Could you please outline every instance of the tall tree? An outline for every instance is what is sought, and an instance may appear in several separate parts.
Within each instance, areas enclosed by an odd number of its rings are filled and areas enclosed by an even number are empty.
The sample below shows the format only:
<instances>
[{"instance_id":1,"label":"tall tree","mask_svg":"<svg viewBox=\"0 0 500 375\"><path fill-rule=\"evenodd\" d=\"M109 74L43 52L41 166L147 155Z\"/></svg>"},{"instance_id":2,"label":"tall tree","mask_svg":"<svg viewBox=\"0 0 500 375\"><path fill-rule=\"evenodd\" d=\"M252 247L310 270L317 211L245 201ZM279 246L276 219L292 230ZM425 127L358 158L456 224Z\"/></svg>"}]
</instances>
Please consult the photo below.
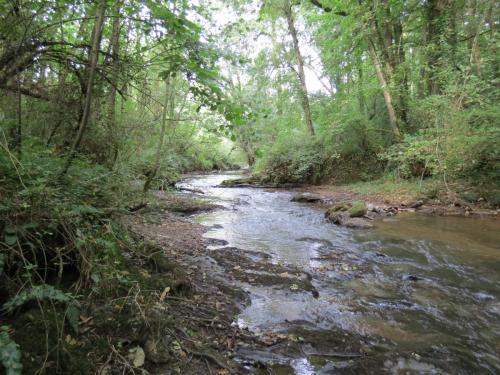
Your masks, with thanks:
<instances>
[{"instance_id":1,"label":"tall tree","mask_svg":"<svg viewBox=\"0 0 500 375\"><path fill-rule=\"evenodd\" d=\"M397 141L401 140L401 133L399 129L398 123L398 119L394 108L392 96L380 62L375 49L374 44L369 37L367 42L370 54L375 70L384 98L385 103L389 117L389 122L391 129L392 133Z\"/></svg>"},{"instance_id":2,"label":"tall tree","mask_svg":"<svg viewBox=\"0 0 500 375\"><path fill-rule=\"evenodd\" d=\"M305 124L311 136L315 135L312 119L305 74L304 67L304 61L300 49L297 30L295 26L294 13L290 0L284 0L283 7L284 14L287 22L289 34L292 38L293 46L297 62L298 76L300 85L299 89L302 103Z\"/></svg>"},{"instance_id":3,"label":"tall tree","mask_svg":"<svg viewBox=\"0 0 500 375\"><path fill-rule=\"evenodd\" d=\"M108 129L111 141L112 150L111 167L114 165L118 157L119 148L117 139L116 128L116 100L117 88L119 85L119 73L120 63L119 59L120 45L120 37L121 21L120 17L121 1L116 0L113 9L113 16L112 31L110 43L112 60L111 64L112 66L112 72L110 80L111 83L109 99L108 118Z\"/></svg>"},{"instance_id":4,"label":"tall tree","mask_svg":"<svg viewBox=\"0 0 500 375\"><path fill-rule=\"evenodd\" d=\"M81 143L91 115L91 108L94 85L94 79L96 72L99 57L99 53L102 33L107 3L107 0L100 0L100 1L96 10L96 16L93 29L90 51L90 56L86 86L84 108L76 136L72 145L65 165L62 174L66 174L72 162Z\"/></svg>"}]
</instances>

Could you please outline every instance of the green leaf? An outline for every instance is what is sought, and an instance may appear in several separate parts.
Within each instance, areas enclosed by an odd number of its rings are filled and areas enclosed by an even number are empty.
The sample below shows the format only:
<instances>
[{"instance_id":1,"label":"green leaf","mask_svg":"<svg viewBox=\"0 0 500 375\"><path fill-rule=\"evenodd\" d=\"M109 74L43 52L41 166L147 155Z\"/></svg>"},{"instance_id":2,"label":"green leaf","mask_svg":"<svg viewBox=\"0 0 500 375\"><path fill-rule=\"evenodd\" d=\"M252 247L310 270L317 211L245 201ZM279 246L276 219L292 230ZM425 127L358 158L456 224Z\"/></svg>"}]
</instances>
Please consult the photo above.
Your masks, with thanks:
<instances>
[{"instance_id":1,"label":"green leaf","mask_svg":"<svg viewBox=\"0 0 500 375\"><path fill-rule=\"evenodd\" d=\"M12 246L15 245L18 239L17 234L9 233L5 233L4 237L4 241L8 246Z\"/></svg>"},{"instance_id":2,"label":"green leaf","mask_svg":"<svg viewBox=\"0 0 500 375\"><path fill-rule=\"evenodd\" d=\"M25 303L32 300L42 300L47 299L55 301L64 302L75 302L74 297L69 293L65 293L58 289L57 289L50 285L42 284L43 285L38 285L28 289L25 289L3 305L2 310L9 312L11 312L15 309L21 306Z\"/></svg>"},{"instance_id":3,"label":"green leaf","mask_svg":"<svg viewBox=\"0 0 500 375\"><path fill-rule=\"evenodd\" d=\"M80 309L78 305L79 304L74 303L70 304L69 304L66 310L66 318L70 326L77 335L79 332L79 328L78 324L80 315Z\"/></svg>"},{"instance_id":4,"label":"green leaf","mask_svg":"<svg viewBox=\"0 0 500 375\"><path fill-rule=\"evenodd\" d=\"M9 337L8 330L8 326L0 326L0 361L4 367L6 371L6 375L21 375L22 373L21 352L18 345Z\"/></svg>"}]
</instances>

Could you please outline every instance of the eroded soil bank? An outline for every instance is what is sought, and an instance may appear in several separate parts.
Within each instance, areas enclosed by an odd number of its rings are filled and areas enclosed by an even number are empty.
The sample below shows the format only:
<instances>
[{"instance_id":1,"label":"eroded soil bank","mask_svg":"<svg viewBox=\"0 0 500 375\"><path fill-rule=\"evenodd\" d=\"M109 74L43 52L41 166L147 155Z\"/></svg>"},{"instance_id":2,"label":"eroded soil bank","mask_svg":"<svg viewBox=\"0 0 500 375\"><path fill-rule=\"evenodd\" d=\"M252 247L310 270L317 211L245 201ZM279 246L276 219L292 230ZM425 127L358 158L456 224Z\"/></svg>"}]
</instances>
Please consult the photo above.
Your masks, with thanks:
<instances>
[{"instance_id":1,"label":"eroded soil bank","mask_svg":"<svg viewBox=\"0 0 500 375\"><path fill-rule=\"evenodd\" d=\"M234 360L237 347L258 345L253 335L233 324L243 304L248 303L248 295L242 290L227 284L212 268L213 260L206 256L207 240L202 237L207 228L190 220L193 214L223 208L199 198L190 193L158 192L155 199L148 199L148 204L141 204L118 218L127 234L119 234L123 240L130 236L123 248L113 273L94 280L94 286L77 285L81 300L76 316L70 317L62 304L44 305L43 309L36 304L27 304L6 322L12 327L10 334L22 349L23 373L70 374L199 374L203 373L220 375L246 372L242 364Z\"/></svg>"}]
</instances>

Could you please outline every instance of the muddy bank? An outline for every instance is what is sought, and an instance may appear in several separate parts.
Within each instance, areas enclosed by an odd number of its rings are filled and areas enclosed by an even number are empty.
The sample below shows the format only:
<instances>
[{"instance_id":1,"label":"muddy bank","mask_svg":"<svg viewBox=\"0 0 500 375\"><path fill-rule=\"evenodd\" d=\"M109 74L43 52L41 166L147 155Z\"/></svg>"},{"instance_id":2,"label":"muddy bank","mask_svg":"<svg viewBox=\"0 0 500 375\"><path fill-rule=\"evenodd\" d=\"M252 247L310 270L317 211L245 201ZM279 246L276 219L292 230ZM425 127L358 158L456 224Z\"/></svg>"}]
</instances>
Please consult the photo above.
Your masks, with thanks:
<instances>
[{"instance_id":1,"label":"muddy bank","mask_svg":"<svg viewBox=\"0 0 500 375\"><path fill-rule=\"evenodd\" d=\"M154 294L156 298L144 302L153 306L162 305L161 314L154 316L143 316L147 325L151 325L151 318L159 320L160 327L156 327L148 339L138 342L145 353L145 362L143 368L148 370L153 374L197 374L202 373L231 374L244 372L241 364L233 359L237 347L243 342L253 342L253 337L232 324L234 315L238 313L240 305L246 301L247 296L243 291L227 284L210 271L211 261L205 254L207 244L203 236L205 229L185 216L221 208L192 194L162 193L156 194L158 201L151 207L140 211L133 217L128 219L127 225L137 238L153 247L155 251L147 262L158 274L147 276L148 281L141 286ZM144 309L148 311L155 307L150 306ZM159 282L156 288L155 282Z\"/></svg>"}]
</instances>

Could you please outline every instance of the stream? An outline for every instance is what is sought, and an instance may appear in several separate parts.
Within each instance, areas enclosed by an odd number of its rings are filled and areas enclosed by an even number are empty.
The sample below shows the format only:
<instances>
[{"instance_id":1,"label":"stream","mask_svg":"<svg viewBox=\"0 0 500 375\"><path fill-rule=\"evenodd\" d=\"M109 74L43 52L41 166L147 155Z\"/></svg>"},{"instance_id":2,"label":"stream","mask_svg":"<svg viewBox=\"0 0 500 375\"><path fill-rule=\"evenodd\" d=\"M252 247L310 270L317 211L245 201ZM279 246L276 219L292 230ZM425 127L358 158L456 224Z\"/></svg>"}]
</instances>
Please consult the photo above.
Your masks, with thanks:
<instances>
[{"instance_id":1,"label":"stream","mask_svg":"<svg viewBox=\"0 0 500 375\"><path fill-rule=\"evenodd\" d=\"M207 227L208 254L214 261L214 266L227 281L247 292L250 302L245 305L234 323L261 336L268 345L266 350L254 351L250 348L241 348L238 359L256 374L357 374L362 373L385 374L500 374L500 222L495 219L427 216L407 213L375 222L375 228L359 230L336 226L324 220L324 209L309 204L290 202L294 194L285 190L217 187L223 180L241 177L237 174L226 174L193 176L183 182L182 186L202 190L204 195L225 208L195 216L195 220ZM254 367L258 362L266 364L263 368Z\"/></svg>"}]
</instances>

